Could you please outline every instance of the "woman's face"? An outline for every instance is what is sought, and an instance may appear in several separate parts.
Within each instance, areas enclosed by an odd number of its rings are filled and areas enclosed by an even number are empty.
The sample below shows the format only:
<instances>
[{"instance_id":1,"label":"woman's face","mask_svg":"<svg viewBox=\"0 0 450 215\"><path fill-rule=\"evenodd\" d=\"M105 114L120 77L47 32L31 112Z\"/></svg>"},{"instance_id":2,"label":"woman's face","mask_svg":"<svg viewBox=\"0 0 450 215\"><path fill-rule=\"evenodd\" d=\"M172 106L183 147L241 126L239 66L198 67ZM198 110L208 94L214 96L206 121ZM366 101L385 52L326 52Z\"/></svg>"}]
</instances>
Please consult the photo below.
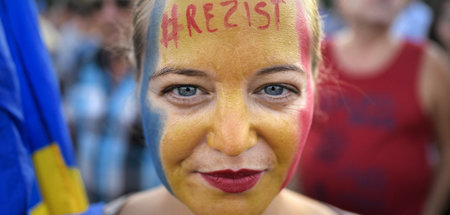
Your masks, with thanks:
<instances>
[{"instance_id":1,"label":"woman's face","mask_svg":"<svg viewBox=\"0 0 450 215\"><path fill-rule=\"evenodd\" d=\"M218 211L224 214L260 214L286 184L294 171L310 127L313 109L313 83L309 63L309 32L303 12L301 1L275 0L238 1L234 0L216 2L201 0L184 0L157 1L151 15L141 90L142 111L147 142L158 164L159 174L167 188L193 211L198 214L212 214Z\"/></svg>"},{"instance_id":2,"label":"woman's face","mask_svg":"<svg viewBox=\"0 0 450 215\"><path fill-rule=\"evenodd\" d=\"M410 0L336 0L338 4L337 4L340 11L346 19L350 22L361 22L365 24L384 26L388 27L393 21L399 12Z\"/></svg>"}]
</instances>

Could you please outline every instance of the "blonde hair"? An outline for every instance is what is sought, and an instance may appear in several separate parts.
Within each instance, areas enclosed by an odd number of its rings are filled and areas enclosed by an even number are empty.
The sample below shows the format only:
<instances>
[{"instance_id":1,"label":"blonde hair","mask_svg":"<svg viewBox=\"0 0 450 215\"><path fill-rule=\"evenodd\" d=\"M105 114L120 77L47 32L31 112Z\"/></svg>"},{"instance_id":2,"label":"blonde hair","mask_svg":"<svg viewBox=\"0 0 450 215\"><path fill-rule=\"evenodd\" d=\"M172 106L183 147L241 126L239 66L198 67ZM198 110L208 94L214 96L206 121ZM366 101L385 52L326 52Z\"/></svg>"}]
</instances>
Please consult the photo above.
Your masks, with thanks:
<instances>
[{"instance_id":1,"label":"blonde hair","mask_svg":"<svg viewBox=\"0 0 450 215\"><path fill-rule=\"evenodd\" d=\"M135 60L138 72L137 77L139 81L142 71L143 64L145 53L147 34L148 27L149 23L149 19L154 6L155 0L139 0L137 4L136 3L136 8L133 22L134 26L133 37L133 41ZM322 34L320 26L320 21L319 14L317 8L317 4L316 0L303 0L305 6L306 18L310 26L311 32L311 48L310 52L311 60L311 68L314 76L318 76L317 75L318 66L321 60L321 51L320 47Z\"/></svg>"},{"instance_id":2,"label":"blonde hair","mask_svg":"<svg viewBox=\"0 0 450 215\"><path fill-rule=\"evenodd\" d=\"M305 5L306 16L307 20L310 25L311 33L310 31L311 37L311 48L310 52L311 60L311 68L314 75L315 76L317 76L317 72L319 64L320 63L322 58L321 49L322 32L321 27L320 16L318 12L318 9L316 0L303 0Z\"/></svg>"}]
</instances>

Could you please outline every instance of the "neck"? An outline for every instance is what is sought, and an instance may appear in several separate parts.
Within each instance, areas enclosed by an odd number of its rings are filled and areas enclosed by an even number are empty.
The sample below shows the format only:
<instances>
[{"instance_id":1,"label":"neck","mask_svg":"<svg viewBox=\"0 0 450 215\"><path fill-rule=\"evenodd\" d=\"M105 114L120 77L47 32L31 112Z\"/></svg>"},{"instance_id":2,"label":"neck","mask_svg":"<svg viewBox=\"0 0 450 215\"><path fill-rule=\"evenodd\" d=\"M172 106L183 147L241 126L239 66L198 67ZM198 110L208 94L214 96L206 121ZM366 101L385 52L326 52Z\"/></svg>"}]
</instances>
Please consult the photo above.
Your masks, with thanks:
<instances>
[{"instance_id":1,"label":"neck","mask_svg":"<svg viewBox=\"0 0 450 215\"><path fill-rule=\"evenodd\" d=\"M352 24L346 34L346 43L354 47L370 48L371 47L378 47L381 45L390 44L391 39L389 33L389 26L378 26L363 24Z\"/></svg>"},{"instance_id":2,"label":"neck","mask_svg":"<svg viewBox=\"0 0 450 215\"><path fill-rule=\"evenodd\" d=\"M390 36L388 27L366 26L357 26L350 26L349 29L338 36L335 41L336 47L336 51L338 52L337 59L342 66L353 73L360 75L373 75L373 72L382 71L378 69L387 64L394 55L400 43L394 40Z\"/></svg>"},{"instance_id":3,"label":"neck","mask_svg":"<svg viewBox=\"0 0 450 215\"><path fill-rule=\"evenodd\" d=\"M316 214L320 214L329 215L336 213L330 209L330 207L317 201L311 199L295 192L291 191L287 189L283 189L280 193L272 202L265 211L262 215L276 215L280 214L287 215L303 215Z\"/></svg>"}]
</instances>

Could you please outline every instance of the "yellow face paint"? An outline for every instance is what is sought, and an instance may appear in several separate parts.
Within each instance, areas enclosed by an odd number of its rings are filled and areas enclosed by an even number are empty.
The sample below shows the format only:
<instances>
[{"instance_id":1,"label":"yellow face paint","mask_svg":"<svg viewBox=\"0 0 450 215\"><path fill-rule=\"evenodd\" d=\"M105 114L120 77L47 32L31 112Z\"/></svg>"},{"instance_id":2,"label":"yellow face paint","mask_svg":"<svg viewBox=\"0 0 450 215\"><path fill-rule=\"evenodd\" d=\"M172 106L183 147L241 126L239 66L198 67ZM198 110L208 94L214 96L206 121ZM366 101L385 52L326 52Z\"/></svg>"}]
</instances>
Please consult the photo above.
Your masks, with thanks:
<instances>
[{"instance_id":1,"label":"yellow face paint","mask_svg":"<svg viewBox=\"0 0 450 215\"><path fill-rule=\"evenodd\" d=\"M159 37L159 58L156 71L151 78L148 97L153 108L165 116L159 151L161 155L162 167L173 194L197 214L211 214L219 212L223 214L261 214L282 187L296 158L300 140L306 134L298 131L308 130L299 121L299 112L307 110L312 101L310 83L311 83L308 66L302 64L300 59L298 34L296 29L297 17L297 4L293 1L264 0L250 1L232 1L215 2L203 0L180 1L167 0L163 12ZM222 182L231 178L245 178L237 182Z\"/></svg>"}]
</instances>

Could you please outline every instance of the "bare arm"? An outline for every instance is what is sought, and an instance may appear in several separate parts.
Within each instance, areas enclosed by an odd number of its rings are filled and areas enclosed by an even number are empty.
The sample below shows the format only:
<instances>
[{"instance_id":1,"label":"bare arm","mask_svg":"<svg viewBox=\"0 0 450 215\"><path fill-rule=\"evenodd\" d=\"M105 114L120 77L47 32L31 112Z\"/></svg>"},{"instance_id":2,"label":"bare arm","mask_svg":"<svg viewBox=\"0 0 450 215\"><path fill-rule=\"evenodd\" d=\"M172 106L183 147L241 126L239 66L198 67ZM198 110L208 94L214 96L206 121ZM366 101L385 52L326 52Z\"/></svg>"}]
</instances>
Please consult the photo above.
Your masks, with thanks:
<instances>
[{"instance_id":1,"label":"bare arm","mask_svg":"<svg viewBox=\"0 0 450 215\"><path fill-rule=\"evenodd\" d=\"M424 65L424 70L422 78L422 93L424 104L433 122L437 147L439 151L439 161L436 167L433 182L423 213L425 215L438 215L443 213L447 203L450 192L450 68L448 64L448 56L435 47L431 46L427 52Z\"/></svg>"}]
</instances>

